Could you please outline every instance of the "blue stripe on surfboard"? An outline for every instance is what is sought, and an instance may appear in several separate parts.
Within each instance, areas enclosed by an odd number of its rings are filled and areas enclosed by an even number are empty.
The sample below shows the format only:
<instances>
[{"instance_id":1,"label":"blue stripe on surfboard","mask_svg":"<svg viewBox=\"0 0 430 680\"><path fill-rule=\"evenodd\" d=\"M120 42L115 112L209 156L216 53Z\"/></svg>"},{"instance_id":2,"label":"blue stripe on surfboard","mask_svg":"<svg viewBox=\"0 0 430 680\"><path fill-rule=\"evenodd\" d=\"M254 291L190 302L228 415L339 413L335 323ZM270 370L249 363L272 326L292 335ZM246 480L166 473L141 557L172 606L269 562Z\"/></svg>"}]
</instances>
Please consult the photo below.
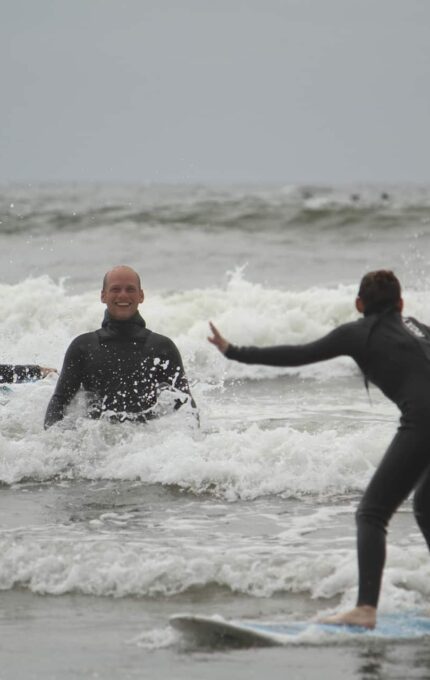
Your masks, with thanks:
<instances>
[{"instance_id":1,"label":"blue stripe on surfboard","mask_svg":"<svg viewBox=\"0 0 430 680\"><path fill-rule=\"evenodd\" d=\"M346 634L364 634L375 637L400 638L407 638L422 637L426 635L430 635L430 618L408 614L396 615L380 615L375 629L371 630L358 626L334 625L307 621L266 624L254 622L244 622L240 625L254 631L269 634L295 636L302 634L313 629L332 635L341 633Z\"/></svg>"},{"instance_id":2,"label":"blue stripe on surfboard","mask_svg":"<svg viewBox=\"0 0 430 680\"><path fill-rule=\"evenodd\" d=\"M394 639L414 639L430 636L430 618L421 616L411 613L393 615L380 615L375 629L371 630L358 626L332 625L310 621L288 621L280 623L267 623L252 621L225 620L220 617L208 617L196 615L178 615L170 618L171 625L186 633L191 633L202 638L208 635L241 639L240 638L247 635L281 644L296 639L305 639L309 642L315 635L319 638L328 636L333 637L338 635L345 637L363 635L377 638Z\"/></svg>"}]
</instances>

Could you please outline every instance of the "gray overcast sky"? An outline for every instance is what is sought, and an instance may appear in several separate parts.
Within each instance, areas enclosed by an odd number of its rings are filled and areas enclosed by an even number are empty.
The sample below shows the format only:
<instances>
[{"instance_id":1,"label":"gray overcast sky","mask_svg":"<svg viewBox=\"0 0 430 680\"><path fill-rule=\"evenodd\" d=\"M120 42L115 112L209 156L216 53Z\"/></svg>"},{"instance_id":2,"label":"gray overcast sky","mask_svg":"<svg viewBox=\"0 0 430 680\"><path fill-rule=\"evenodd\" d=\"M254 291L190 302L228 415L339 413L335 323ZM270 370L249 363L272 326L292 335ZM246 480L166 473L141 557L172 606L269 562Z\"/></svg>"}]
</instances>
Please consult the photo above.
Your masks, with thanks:
<instances>
[{"instance_id":1,"label":"gray overcast sky","mask_svg":"<svg viewBox=\"0 0 430 680\"><path fill-rule=\"evenodd\" d=\"M298 182L411 181L430 181L430 0L1 0L0 45L1 104L0 109L0 182L23 181L246 182Z\"/></svg>"}]
</instances>

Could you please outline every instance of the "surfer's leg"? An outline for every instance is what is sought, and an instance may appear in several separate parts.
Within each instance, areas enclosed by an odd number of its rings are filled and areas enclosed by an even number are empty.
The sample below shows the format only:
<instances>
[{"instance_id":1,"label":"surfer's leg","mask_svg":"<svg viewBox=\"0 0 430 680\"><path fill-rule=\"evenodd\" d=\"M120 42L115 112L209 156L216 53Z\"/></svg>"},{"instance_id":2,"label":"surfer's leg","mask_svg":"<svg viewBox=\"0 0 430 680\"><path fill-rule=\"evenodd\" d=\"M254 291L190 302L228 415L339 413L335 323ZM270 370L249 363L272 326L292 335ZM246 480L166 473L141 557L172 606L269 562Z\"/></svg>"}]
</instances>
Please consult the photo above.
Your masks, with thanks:
<instances>
[{"instance_id":1,"label":"surfer's leg","mask_svg":"<svg viewBox=\"0 0 430 680\"><path fill-rule=\"evenodd\" d=\"M376 622L376 610L378 602L385 560L386 544L386 533L388 522L401 503L407 498L428 465L425 452L425 435L414 429L400 429L397 433L370 482L359 505L356 515L357 527L357 542L359 577L359 587L357 605L353 610L325 619L329 623L365 626L372 629Z\"/></svg>"},{"instance_id":2,"label":"surfer's leg","mask_svg":"<svg viewBox=\"0 0 430 680\"><path fill-rule=\"evenodd\" d=\"M388 523L395 511L409 495L428 466L425 434L416 429L399 429L369 484L359 505L356 516L357 524L357 540L359 575L359 590L357 604L377 607L385 559L386 533Z\"/></svg>"},{"instance_id":3,"label":"surfer's leg","mask_svg":"<svg viewBox=\"0 0 430 680\"><path fill-rule=\"evenodd\" d=\"M413 506L415 518L430 550L430 464L429 466L420 479L416 488L413 500ZM430 448L430 436L429 438L429 450ZM429 459L430 457L430 450L429 452Z\"/></svg>"}]
</instances>

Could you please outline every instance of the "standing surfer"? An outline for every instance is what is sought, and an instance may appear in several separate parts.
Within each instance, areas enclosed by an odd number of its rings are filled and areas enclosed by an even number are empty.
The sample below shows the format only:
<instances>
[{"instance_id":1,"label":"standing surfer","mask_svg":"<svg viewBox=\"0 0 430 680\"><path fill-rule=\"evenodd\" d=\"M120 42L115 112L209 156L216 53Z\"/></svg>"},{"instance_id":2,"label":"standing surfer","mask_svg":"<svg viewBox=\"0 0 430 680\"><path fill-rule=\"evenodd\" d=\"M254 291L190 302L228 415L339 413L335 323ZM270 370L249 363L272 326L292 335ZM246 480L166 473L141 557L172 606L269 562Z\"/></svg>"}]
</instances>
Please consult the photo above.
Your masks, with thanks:
<instances>
[{"instance_id":1,"label":"standing surfer","mask_svg":"<svg viewBox=\"0 0 430 680\"><path fill-rule=\"evenodd\" d=\"M355 304L363 319L341 325L325 336L313 342L300 345L287 345L263 348L234 346L227 341L211 322L212 335L208 338L227 358L245 363L292 367L326 360L345 355L352 357L364 373L366 385L368 381L376 385L401 411L399 428L366 489L356 513L359 583L357 603L352 610L328 617L323 622L335 624L358 625L374 629L386 551L386 533L389 520L401 504L414 491L413 507L415 518L430 549L430 328L414 319L402 317L403 302L400 283L392 271L378 270L367 274L362 278Z\"/></svg>"}]
</instances>

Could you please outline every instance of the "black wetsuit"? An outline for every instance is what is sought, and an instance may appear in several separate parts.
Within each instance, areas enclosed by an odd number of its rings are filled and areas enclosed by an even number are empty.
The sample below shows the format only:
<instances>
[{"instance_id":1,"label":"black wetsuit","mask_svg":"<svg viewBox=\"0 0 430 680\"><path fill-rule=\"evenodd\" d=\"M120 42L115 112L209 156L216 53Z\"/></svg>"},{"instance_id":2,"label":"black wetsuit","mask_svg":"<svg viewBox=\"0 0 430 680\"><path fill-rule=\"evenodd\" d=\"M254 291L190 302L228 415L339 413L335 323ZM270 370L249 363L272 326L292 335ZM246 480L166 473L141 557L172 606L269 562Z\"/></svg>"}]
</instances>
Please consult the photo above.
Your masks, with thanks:
<instances>
[{"instance_id":1,"label":"black wetsuit","mask_svg":"<svg viewBox=\"0 0 430 680\"><path fill-rule=\"evenodd\" d=\"M23 382L41 379L41 369L39 365L0 365L0 383L10 383Z\"/></svg>"},{"instance_id":2,"label":"black wetsuit","mask_svg":"<svg viewBox=\"0 0 430 680\"><path fill-rule=\"evenodd\" d=\"M352 357L364 373L366 379L378 386L386 396L398 406L401 412L400 425L396 434L368 486L357 510L359 581L358 605L377 606L385 557L385 538L388 522L398 507L414 489L414 512L416 520L430 549L430 328L413 319L403 319L398 311L388 310L380 314L373 314L339 327L321 339L304 345L261 348L229 346L225 356L238 361L278 366L297 366L321 361L344 355Z\"/></svg>"},{"instance_id":3,"label":"black wetsuit","mask_svg":"<svg viewBox=\"0 0 430 680\"><path fill-rule=\"evenodd\" d=\"M113 421L133 420L143 422L159 415L156 406L160 392L168 388L173 394L172 409L176 409L189 400L194 407L179 351L171 339L148 330L139 312L128 321L115 321L106 313L101 329L81 335L74 339L68 348L54 394L49 402L45 418L45 429L63 418L65 409L82 386L85 391L88 405L88 417L100 418L103 414Z\"/></svg>"}]
</instances>

